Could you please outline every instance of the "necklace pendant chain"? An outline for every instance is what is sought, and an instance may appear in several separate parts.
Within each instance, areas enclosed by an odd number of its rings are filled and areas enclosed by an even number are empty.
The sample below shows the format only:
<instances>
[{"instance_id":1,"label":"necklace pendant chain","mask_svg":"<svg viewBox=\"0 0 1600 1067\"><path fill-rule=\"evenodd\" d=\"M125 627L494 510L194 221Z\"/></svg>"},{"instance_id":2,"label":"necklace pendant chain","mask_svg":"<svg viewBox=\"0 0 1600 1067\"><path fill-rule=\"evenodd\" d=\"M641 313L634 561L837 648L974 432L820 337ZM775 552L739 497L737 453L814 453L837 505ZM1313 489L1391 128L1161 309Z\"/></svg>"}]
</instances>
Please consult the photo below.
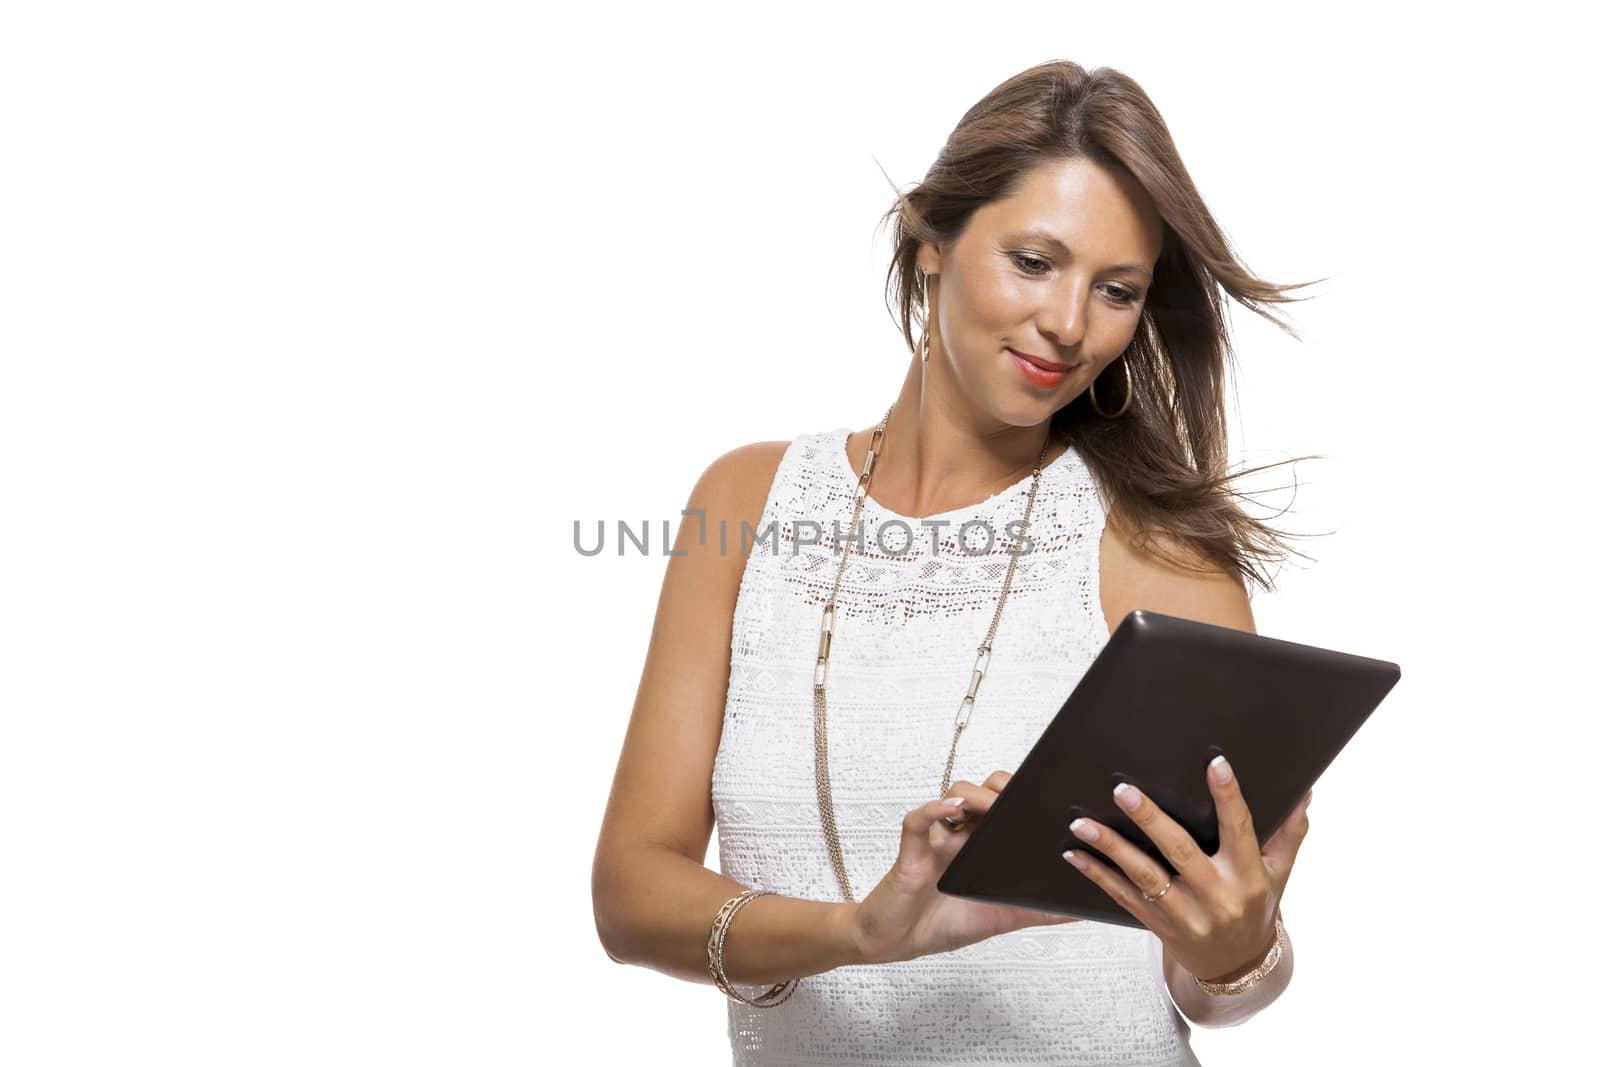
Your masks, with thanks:
<instances>
[{"instance_id":1,"label":"necklace pendant chain","mask_svg":"<svg viewBox=\"0 0 1600 1067\"><path fill-rule=\"evenodd\" d=\"M870 439L863 469L856 483L850 532L823 612L813 679L815 776L822 829L845 902L856 902L845 867L832 801L826 730L826 687L837 613L837 599L850 549L855 542L875 464L893 407L892 403ZM1020 546L1009 551L1010 560L993 617L983 642L978 646L968 689L957 710L951 747L943 773L939 796L948 795L958 743L969 722L983 678L988 671L992 647L1020 553ZM1049 444L1048 434L1035 469L1022 520L1021 541L1026 538Z\"/></svg>"}]
</instances>

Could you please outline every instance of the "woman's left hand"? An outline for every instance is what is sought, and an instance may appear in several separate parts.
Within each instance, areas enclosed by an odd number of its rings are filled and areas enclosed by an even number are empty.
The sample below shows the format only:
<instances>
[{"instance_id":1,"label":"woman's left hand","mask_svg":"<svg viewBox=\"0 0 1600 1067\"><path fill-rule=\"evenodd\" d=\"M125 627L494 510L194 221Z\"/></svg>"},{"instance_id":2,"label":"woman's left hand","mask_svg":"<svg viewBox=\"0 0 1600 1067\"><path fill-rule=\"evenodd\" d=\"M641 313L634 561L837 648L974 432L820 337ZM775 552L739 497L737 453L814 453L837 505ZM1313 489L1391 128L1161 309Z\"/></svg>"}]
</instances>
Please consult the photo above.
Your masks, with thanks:
<instances>
[{"instance_id":1,"label":"woman's left hand","mask_svg":"<svg viewBox=\"0 0 1600 1067\"><path fill-rule=\"evenodd\" d=\"M1245 973L1262 960L1274 942L1278 906L1300 846L1308 830L1309 790L1265 845L1258 845L1252 817L1226 759L1219 757L1207 769L1207 780L1218 814L1220 848L1209 857L1186 830L1133 785L1125 783L1114 791L1114 800L1179 872L1165 892L1169 875L1155 860L1110 827L1089 818L1073 820L1072 833L1114 861L1120 872L1081 850L1070 850L1067 859L1163 941L1169 953L1193 975L1211 981L1226 981Z\"/></svg>"}]
</instances>

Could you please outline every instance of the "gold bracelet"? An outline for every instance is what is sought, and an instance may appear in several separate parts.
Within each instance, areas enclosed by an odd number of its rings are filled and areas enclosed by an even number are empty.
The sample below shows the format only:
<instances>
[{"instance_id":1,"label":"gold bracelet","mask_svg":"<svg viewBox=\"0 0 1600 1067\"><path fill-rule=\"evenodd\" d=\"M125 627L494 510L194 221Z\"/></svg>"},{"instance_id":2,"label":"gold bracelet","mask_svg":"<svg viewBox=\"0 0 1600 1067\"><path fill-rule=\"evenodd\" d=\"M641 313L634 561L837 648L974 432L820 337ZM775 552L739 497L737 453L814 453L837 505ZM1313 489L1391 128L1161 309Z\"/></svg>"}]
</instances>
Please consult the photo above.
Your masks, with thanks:
<instances>
[{"instance_id":1,"label":"gold bracelet","mask_svg":"<svg viewBox=\"0 0 1600 1067\"><path fill-rule=\"evenodd\" d=\"M728 998L754 1007L774 1007L782 1003L792 994L799 979L792 979L778 984L752 1000L735 991L723 971L722 952L728 926L738 910L755 897L776 891L752 888L743 891L723 904L711 926L707 944L709 970L713 981Z\"/></svg>"},{"instance_id":2,"label":"gold bracelet","mask_svg":"<svg viewBox=\"0 0 1600 1067\"><path fill-rule=\"evenodd\" d=\"M1237 995L1255 986L1273 970L1279 962L1287 937L1280 916L1275 919L1275 938L1264 959L1249 972L1237 979L1225 982L1211 982L1192 975L1196 985L1209 995Z\"/></svg>"}]
</instances>

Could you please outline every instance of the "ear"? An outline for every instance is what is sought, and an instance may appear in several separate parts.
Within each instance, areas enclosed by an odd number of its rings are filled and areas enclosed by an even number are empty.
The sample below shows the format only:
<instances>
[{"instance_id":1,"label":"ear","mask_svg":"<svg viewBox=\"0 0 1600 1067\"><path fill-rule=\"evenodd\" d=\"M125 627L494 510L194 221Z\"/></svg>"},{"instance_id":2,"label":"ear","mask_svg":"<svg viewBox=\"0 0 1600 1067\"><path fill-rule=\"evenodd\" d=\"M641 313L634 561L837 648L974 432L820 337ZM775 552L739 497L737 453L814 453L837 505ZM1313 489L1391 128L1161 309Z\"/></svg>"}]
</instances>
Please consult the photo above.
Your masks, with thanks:
<instances>
[{"instance_id":1,"label":"ear","mask_svg":"<svg viewBox=\"0 0 1600 1067\"><path fill-rule=\"evenodd\" d=\"M928 274L938 274L941 269L941 253L938 245L930 242L924 242L919 246L916 258L916 265L919 270Z\"/></svg>"}]
</instances>

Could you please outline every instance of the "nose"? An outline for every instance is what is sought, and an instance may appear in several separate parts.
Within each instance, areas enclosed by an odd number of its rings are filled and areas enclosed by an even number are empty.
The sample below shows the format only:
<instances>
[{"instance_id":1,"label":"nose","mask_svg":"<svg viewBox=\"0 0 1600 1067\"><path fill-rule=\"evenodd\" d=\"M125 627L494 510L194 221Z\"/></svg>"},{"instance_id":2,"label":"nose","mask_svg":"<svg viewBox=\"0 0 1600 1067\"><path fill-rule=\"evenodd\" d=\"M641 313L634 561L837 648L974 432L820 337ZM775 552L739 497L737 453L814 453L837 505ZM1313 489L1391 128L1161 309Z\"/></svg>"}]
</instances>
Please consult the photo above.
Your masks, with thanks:
<instances>
[{"instance_id":1,"label":"nose","mask_svg":"<svg viewBox=\"0 0 1600 1067\"><path fill-rule=\"evenodd\" d=\"M1086 330L1089 283L1063 279L1062 283L1044 290L1043 296L1044 302L1035 315L1041 333L1055 342L1062 349L1076 349L1083 341Z\"/></svg>"}]
</instances>

